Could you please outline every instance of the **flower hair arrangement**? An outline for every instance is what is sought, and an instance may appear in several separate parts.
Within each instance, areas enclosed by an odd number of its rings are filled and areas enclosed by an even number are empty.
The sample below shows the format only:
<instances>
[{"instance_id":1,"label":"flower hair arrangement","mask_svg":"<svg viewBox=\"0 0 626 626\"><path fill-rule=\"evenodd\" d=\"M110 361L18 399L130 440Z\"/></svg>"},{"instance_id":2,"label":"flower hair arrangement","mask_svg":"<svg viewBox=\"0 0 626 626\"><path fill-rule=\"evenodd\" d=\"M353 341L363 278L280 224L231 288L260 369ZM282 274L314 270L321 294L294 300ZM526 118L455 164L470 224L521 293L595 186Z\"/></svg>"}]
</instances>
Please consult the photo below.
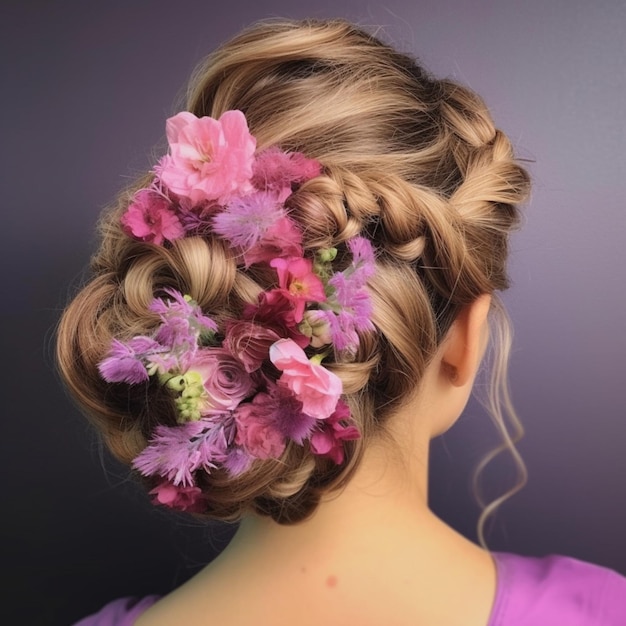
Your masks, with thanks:
<instances>
[{"instance_id":1,"label":"flower hair arrangement","mask_svg":"<svg viewBox=\"0 0 626 626\"><path fill-rule=\"evenodd\" d=\"M273 147L258 153L243 112L227 111L218 120L182 112L166 121L170 152L158 162L151 185L136 192L121 220L125 232L135 239L161 246L183 237L211 233L226 240L246 268L259 263L274 270L276 287L260 292L257 302L246 305L240 319L226 320L220 328L191 297L173 289L163 289L163 295L154 299L149 309L160 317L160 324L150 336L136 336L125 342L114 338L107 355L99 364L100 375L110 383L140 384L155 378L172 393L177 411L178 426L157 426L147 447L133 461L133 466L145 476L157 477L159 483L151 492L157 503L181 510L204 512L206 505L196 479L199 472L210 473L220 466L235 477L249 469L255 459L280 458L288 442L309 446L311 452L340 464L344 461L343 442L361 436L342 397L342 381L321 363L330 350L354 354L359 346L359 332L372 331L371 302L365 284L374 271L374 255L370 241L357 236L347 242L352 262L343 271L333 271L336 248L317 250L312 259L304 256L301 228L289 215L285 202L298 186L322 173L320 163L296 152L289 153ZM308 346L317 350L310 359L304 351Z\"/></svg>"}]
</instances>

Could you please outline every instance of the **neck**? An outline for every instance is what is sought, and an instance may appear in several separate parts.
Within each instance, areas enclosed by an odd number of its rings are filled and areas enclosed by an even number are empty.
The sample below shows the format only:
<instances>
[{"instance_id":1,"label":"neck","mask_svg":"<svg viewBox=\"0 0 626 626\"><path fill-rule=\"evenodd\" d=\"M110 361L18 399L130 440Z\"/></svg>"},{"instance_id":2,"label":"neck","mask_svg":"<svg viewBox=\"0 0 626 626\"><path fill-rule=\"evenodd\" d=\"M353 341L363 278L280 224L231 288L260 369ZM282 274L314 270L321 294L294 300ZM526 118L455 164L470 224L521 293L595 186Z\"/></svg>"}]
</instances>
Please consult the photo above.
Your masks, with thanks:
<instances>
[{"instance_id":1,"label":"neck","mask_svg":"<svg viewBox=\"0 0 626 626\"><path fill-rule=\"evenodd\" d=\"M426 534L436 519L428 509L428 463L430 434L412 431L410 445L405 436L402 447L393 442L396 454L390 453L391 442L369 444L353 477L342 489L326 495L310 518L294 525L280 525L268 518L252 515L243 520L231 547L245 544L245 551L267 551L275 555L277 550L285 556L318 551L320 546L334 543L349 551L364 538L376 539L380 535L390 536L391 531L397 537L409 533L413 539ZM410 449L411 455L397 455L397 449Z\"/></svg>"}]
</instances>

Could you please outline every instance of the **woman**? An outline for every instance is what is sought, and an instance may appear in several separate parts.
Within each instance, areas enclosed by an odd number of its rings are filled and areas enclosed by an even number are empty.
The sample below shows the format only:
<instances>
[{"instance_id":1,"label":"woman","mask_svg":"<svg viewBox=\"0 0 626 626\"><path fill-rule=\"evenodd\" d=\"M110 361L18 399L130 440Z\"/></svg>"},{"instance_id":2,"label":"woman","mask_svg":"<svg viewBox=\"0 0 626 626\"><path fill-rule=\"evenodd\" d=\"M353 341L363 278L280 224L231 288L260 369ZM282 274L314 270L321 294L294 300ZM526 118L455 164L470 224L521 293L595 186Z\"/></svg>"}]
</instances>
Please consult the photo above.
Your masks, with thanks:
<instances>
[{"instance_id":1,"label":"woman","mask_svg":"<svg viewBox=\"0 0 626 626\"><path fill-rule=\"evenodd\" d=\"M348 624L511 625L625 623L626 580L608 570L562 557L535 559L490 553L456 533L430 512L427 505L428 442L449 428L464 409L489 339L488 314L496 323L496 346L506 356L506 334L496 292L507 287L505 269L508 235L518 222L517 206L528 192L528 176L513 157L511 146L476 95L451 81L433 79L410 59L344 21L258 24L223 46L194 74L186 110L167 120L168 154L102 218L102 241L93 261L94 276L67 308L59 332L59 364L70 389L99 428L111 451L141 475L156 503L217 520L242 520L234 540L214 562L168 597L116 601L80 624ZM504 424L505 380L501 365L496 367L491 405L509 447L516 454Z\"/></svg>"}]
</instances>

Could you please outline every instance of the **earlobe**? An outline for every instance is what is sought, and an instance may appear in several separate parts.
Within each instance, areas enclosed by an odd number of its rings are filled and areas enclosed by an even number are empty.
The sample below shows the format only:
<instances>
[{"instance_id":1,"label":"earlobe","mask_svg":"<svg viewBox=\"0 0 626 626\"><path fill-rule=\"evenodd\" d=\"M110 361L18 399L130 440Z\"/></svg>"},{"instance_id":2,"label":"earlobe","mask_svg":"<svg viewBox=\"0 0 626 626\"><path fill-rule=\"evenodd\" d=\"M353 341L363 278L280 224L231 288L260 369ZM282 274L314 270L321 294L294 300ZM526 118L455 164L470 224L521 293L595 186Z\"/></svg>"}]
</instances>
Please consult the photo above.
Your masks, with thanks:
<instances>
[{"instance_id":1,"label":"earlobe","mask_svg":"<svg viewBox=\"0 0 626 626\"><path fill-rule=\"evenodd\" d=\"M460 387L473 381L481 361L486 345L488 333L487 324L487 317L491 303L491 297L488 293L480 296L472 303L464 307L452 325L443 345L442 363L442 373L453 386Z\"/></svg>"}]
</instances>

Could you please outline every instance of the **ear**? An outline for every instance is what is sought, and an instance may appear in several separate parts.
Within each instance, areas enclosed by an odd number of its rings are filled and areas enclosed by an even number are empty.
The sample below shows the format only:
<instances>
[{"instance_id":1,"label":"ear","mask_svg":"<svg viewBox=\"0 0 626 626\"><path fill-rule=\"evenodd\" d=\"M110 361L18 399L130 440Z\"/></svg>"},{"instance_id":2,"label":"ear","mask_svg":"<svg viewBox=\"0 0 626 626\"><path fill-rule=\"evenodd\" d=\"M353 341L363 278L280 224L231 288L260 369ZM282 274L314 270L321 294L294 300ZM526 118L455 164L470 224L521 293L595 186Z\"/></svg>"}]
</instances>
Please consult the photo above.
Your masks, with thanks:
<instances>
[{"instance_id":1,"label":"ear","mask_svg":"<svg viewBox=\"0 0 626 626\"><path fill-rule=\"evenodd\" d=\"M479 366L487 344L488 334L487 317L491 303L491 295L483 294L470 304L464 307L452 325L444 341L442 359L442 372L453 386L460 387L473 381Z\"/></svg>"}]
</instances>

